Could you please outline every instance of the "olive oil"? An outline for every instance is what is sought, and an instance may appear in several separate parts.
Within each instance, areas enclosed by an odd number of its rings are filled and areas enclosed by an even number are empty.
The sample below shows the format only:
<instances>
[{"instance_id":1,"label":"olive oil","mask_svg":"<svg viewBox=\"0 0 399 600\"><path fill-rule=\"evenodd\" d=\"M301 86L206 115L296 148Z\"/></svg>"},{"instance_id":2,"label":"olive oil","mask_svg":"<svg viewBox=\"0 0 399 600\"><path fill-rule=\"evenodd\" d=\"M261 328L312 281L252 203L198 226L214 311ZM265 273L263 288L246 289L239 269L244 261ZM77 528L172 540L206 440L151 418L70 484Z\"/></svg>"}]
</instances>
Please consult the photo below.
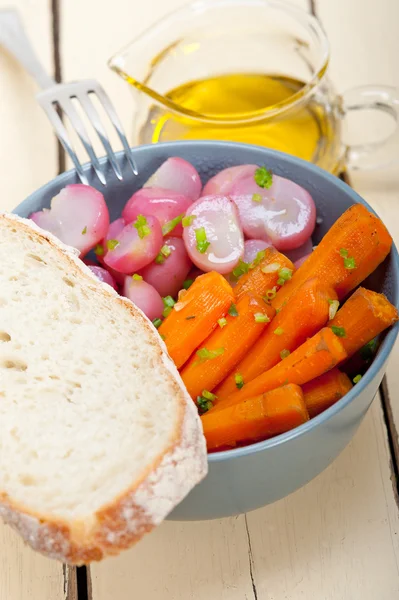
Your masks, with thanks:
<instances>
[{"instance_id":1,"label":"olive oil","mask_svg":"<svg viewBox=\"0 0 399 600\"><path fill-rule=\"evenodd\" d=\"M309 98L304 95L304 81L276 75L238 73L191 81L165 93L165 101L170 106L153 105L145 126L141 131L141 142L152 142L176 140L205 139L234 141L255 144L292 154L331 170L337 154L337 145L339 138L339 121L323 93L316 94ZM177 110L170 110L174 105Z\"/></svg>"}]
</instances>

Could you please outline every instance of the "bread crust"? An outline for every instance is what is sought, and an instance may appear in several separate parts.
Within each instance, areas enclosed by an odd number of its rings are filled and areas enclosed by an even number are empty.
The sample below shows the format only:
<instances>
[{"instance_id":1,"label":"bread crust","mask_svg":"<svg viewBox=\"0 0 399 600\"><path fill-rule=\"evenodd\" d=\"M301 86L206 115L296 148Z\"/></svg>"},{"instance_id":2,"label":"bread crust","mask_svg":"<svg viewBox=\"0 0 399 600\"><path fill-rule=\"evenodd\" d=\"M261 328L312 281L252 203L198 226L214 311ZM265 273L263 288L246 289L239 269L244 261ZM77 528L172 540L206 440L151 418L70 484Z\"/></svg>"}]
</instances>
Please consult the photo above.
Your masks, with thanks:
<instances>
[{"instance_id":1,"label":"bread crust","mask_svg":"<svg viewBox=\"0 0 399 600\"><path fill-rule=\"evenodd\" d=\"M134 544L161 522L167 515L207 473L207 461L206 444L197 410L186 390L177 370L169 356L165 345L149 320L129 299L120 296L108 285L99 281L91 271L78 257L78 251L63 244L51 234L40 229L31 221L12 214L0 213L0 219L13 224L24 234L36 236L37 240L46 241L70 262L70 268L82 277L88 279L87 285L124 306L134 319L139 320L159 353L159 359L169 372L174 392L179 400L179 412L175 431L169 445L126 490L112 501L84 519L71 521L52 515L41 514L17 503L4 491L0 491L0 516L23 537L32 548L51 558L72 564L81 565L100 560L106 556L115 555Z\"/></svg>"}]
</instances>

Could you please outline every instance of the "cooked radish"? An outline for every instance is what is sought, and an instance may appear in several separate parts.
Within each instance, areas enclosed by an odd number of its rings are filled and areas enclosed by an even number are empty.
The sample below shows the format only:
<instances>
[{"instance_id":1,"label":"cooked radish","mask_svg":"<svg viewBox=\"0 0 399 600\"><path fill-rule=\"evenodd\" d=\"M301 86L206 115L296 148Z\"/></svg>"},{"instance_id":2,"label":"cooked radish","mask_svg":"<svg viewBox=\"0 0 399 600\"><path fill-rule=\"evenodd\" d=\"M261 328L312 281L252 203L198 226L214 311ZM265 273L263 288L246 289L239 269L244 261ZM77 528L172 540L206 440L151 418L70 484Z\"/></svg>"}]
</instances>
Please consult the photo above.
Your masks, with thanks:
<instances>
[{"instance_id":1,"label":"cooked radish","mask_svg":"<svg viewBox=\"0 0 399 600\"><path fill-rule=\"evenodd\" d=\"M60 225L54 216L50 209L43 209L43 210L30 214L30 219L34 221L39 227L51 233L60 239Z\"/></svg>"},{"instance_id":2,"label":"cooked radish","mask_svg":"<svg viewBox=\"0 0 399 600\"><path fill-rule=\"evenodd\" d=\"M247 175L238 179L231 190L230 195L238 207L242 226L247 237L254 239L261 239L269 242L280 251L289 250L300 247L311 235L315 226L316 212L313 200L307 191L292 181L275 175L271 176L270 187L260 187L255 181L257 170L254 175Z\"/></svg>"},{"instance_id":3,"label":"cooked radish","mask_svg":"<svg viewBox=\"0 0 399 600\"><path fill-rule=\"evenodd\" d=\"M174 236L181 237L183 232L181 223L177 218L185 215L187 209L192 203L191 198L173 191L155 187L153 188L144 188L137 191L129 200L122 211L122 215L127 224L134 221L139 214L156 217L162 227L169 230L163 232L166 234L170 233ZM175 225L173 219L177 219Z\"/></svg>"},{"instance_id":4,"label":"cooked radish","mask_svg":"<svg viewBox=\"0 0 399 600\"><path fill-rule=\"evenodd\" d=\"M296 271L307 259L311 254L311 253L308 254L302 257L296 261L295 260L294 264Z\"/></svg>"},{"instance_id":5,"label":"cooked radish","mask_svg":"<svg viewBox=\"0 0 399 600\"><path fill-rule=\"evenodd\" d=\"M176 237L164 238L164 244L160 252L155 261L144 268L140 273L146 282L152 285L159 293L162 297L169 296L176 297L179 291L183 287L183 283L186 279L191 268L192 263L187 253L183 239Z\"/></svg>"},{"instance_id":6,"label":"cooked radish","mask_svg":"<svg viewBox=\"0 0 399 600\"><path fill-rule=\"evenodd\" d=\"M312 239L308 238L301 246L295 249L285 251L284 254L294 263L295 263L304 257L309 255L313 250L313 246Z\"/></svg>"},{"instance_id":7,"label":"cooked radish","mask_svg":"<svg viewBox=\"0 0 399 600\"><path fill-rule=\"evenodd\" d=\"M183 159L178 157L171 157L164 162L145 184L144 187L156 187L174 191L179 194L185 195L193 201L197 200L201 193L202 185L200 177L196 169L190 163Z\"/></svg>"},{"instance_id":8,"label":"cooked radish","mask_svg":"<svg viewBox=\"0 0 399 600\"><path fill-rule=\"evenodd\" d=\"M241 178L247 176L253 176L257 168L257 165L249 165L242 165L226 168L218 173L208 181L203 190L203 195L229 195L233 186Z\"/></svg>"},{"instance_id":9,"label":"cooked radish","mask_svg":"<svg viewBox=\"0 0 399 600\"><path fill-rule=\"evenodd\" d=\"M65 243L78 249L83 256L104 238L109 226L109 213L103 195L93 187L81 184L73 184L65 187L51 201L51 215L59 225L59 232L58 237Z\"/></svg>"},{"instance_id":10,"label":"cooked radish","mask_svg":"<svg viewBox=\"0 0 399 600\"><path fill-rule=\"evenodd\" d=\"M154 260L163 245L163 239L161 227L156 217L139 215L135 221L126 225L116 237L107 241L107 252L104 257L104 263L110 268L125 274L130 274L135 273Z\"/></svg>"},{"instance_id":11,"label":"cooked radish","mask_svg":"<svg viewBox=\"0 0 399 600\"><path fill-rule=\"evenodd\" d=\"M143 311L150 320L161 317L164 309L163 301L156 289L137 275L126 276L123 288L123 295L130 299L135 305Z\"/></svg>"},{"instance_id":12,"label":"cooked radish","mask_svg":"<svg viewBox=\"0 0 399 600\"><path fill-rule=\"evenodd\" d=\"M203 196L193 204L187 211L183 237L189 256L196 266L206 272L214 270L222 274L230 273L244 254L244 240L239 221L237 210L234 204L227 196Z\"/></svg>"},{"instance_id":13,"label":"cooked radish","mask_svg":"<svg viewBox=\"0 0 399 600\"><path fill-rule=\"evenodd\" d=\"M246 263L250 263L255 260L259 252L271 246L267 241L252 239L254 240L249 240L245 241L244 246L244 254L243 261Z\"/></svg>"},{"instance_id":14,"label":"cooked radish","mask_svg":"<svg viewBox=\"0 0 399 600\"><path fill-rule=\"evenodd\" d=\"M117 291L117 287L116 282L112 276L107 270L102 267L95 265L89 265L89 269L93 272L100 281L106 283L112 287Z\"/></svg>"}]
</instances>

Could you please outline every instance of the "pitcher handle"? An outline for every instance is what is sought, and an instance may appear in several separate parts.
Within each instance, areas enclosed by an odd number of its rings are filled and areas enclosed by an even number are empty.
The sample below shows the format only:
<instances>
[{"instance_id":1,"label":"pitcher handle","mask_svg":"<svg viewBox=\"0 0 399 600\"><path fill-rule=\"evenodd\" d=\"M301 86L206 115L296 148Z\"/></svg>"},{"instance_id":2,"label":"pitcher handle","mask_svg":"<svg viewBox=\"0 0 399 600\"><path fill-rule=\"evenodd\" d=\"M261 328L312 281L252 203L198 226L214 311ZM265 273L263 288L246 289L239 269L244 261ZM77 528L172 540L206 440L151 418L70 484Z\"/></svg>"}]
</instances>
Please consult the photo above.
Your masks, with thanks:
<instances>
[{"instance_id":1,"label":"pitcher handle","mask_svg":"<svg viewBox=\"0 0 399 600\"><path fill-rule=\"evenodd\" d=\"M369 85L349 89L342 96L342 108L344 116L352 112L361 110L370 109L383 112L389 115L395 122L395 128L393 132L384 139L373 143L348 145L347 150L346 161L348 168L356 170L370 170L384 168L399 162L398 149L399 151L399 90L393 87L385 86L376 86Z\"/></svg>"}]
</instances>

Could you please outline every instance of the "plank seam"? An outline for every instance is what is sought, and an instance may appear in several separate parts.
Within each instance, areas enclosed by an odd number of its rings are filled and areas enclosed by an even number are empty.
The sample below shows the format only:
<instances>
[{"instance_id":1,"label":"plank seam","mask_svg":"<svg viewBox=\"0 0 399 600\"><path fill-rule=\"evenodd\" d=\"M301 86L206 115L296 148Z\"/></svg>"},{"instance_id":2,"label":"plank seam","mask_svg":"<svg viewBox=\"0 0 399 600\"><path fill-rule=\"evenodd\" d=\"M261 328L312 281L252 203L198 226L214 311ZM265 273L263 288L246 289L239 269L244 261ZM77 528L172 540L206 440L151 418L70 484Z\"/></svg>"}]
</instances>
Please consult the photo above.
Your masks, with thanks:
<instances>
[{"instance_id":1,"label":"plank seam","mask_svg":"<svg viewBox=\"0 0 399 600\"><path fill-rule=\"evenodd\" d=\"M386 376L385 374L379 389L384 422L386 427L388 444L390 455L390 464L391 478L395 501L399 509L399 435L395 424L389 390Z\"/></svg>"},{"instance_id":2,"label":"plank seam","mask_svg":"<svg viewBox=\"0 0 399 600\"><path fill-rule=\"evenodd\" d=\"M247 537L248 548L249 568L254 600L258 600L258 596L255 579L254 572L254 562L252 548L251 539L248 524L247 518L247 514L245 514L244 517L245 526Z\"/></svg>"}]
</instances>

